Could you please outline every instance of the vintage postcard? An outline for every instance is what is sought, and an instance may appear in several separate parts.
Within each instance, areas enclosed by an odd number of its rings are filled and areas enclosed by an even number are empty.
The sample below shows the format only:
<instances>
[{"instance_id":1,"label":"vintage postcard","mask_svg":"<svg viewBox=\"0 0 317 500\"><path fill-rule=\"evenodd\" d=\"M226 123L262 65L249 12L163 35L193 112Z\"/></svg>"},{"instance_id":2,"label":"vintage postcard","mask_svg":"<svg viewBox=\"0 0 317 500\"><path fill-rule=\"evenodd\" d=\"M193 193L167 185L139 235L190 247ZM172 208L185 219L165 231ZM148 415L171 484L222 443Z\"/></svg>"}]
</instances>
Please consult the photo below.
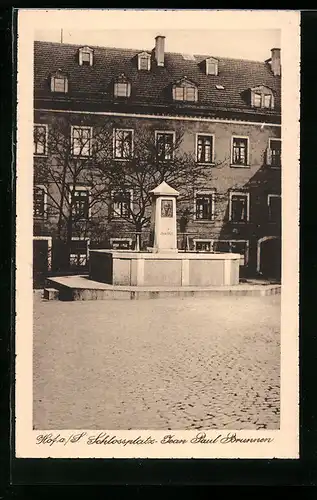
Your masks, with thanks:
<instances>
[{"instance_id":1,"label":"vintage postcard","mask_svg":"<svg viewBox=\"0 0 317 500\"><path fill-rule=\"evenodd\" d=\"M55 458L299 458L298 302L299 278L299 147L300 15L298 11L128 10L18 9L17 187L16 304L16 446L15 457Z\"/></svg>"}]
</instances>

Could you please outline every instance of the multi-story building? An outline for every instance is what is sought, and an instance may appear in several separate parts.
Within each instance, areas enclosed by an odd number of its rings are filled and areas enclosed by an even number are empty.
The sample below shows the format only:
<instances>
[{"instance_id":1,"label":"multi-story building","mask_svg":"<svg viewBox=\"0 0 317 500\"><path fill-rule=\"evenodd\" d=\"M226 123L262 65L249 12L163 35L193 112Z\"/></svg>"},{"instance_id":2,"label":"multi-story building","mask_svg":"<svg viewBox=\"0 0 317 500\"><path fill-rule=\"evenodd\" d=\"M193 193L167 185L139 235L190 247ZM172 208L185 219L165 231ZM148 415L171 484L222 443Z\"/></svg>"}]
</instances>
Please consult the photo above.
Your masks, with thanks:
<instances>
[{"instance_id":1,"label":"multi-story building","mask_svg":"<svg viewBox=\"0 0 317 500\"><path fill-rule=\"evenodd\" d=\"M79 221L71 220L70 262L74 267L86 266L90 247L135 248L137 232L127 213L139 207L139 194L129 187L111 192L111 209L102 196L91 203L92 193L101 182L100 177L93 177L95 130L103 133L106 162L115 168L134 157L137 163L136 145L140 138L151 138L161 160L171 161L176 138L181 138L178 146L184 158L191 158L194 170L198 164L205 175L203 185L194 190L185 210L179 210L178 242L180 250L237 252L241 253L241 271L251 275L280 276L281 186L281 72L280 49L272 48L269 59L263 62L222 58L214 54L198 55L165 52L165 37L157 36L151 51L85 46L35 41L34 53L34 271L47 267L58 271L60 240L64 239L69 219L60 216L67 208L73 210ZM148 245L149 229L145 226L142 230L142 246ZM77 163L84 164L85 176L76 173ZM84 218L86 222L84 233L81 222Z\"/></svg>"}]
</instances>

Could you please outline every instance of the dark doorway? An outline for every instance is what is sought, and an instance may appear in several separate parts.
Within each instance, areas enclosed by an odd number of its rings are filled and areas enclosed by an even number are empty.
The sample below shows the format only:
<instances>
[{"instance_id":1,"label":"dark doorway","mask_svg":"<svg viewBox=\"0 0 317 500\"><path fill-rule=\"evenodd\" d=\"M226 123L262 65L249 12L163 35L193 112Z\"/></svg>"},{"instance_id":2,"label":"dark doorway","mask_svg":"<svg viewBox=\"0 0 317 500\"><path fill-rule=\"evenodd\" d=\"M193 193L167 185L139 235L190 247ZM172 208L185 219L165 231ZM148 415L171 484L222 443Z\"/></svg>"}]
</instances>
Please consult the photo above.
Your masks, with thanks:
<instances>
[{"instance_id":1,"label":"dark doorway","mask_svg":"<svg viewBox=\"0 0 317 500\"><path fill-rule=\"evenodd\" d=\"M260 270L264 278L280 280L281 276L281 242L280 238L274 238L265 240L261 243L260 256Z\"/></svg>"},{"instance_id":2,"label":"dark doorway","mask_svg":"<svg viewBox=\"0 0 317 500\"><path fill-rule=\"evenodd\" d=\"M48 271L48 240L38 240L34 239L33 242L33 288L44 288L45 281Z\"/></svg>"}]
</instances>

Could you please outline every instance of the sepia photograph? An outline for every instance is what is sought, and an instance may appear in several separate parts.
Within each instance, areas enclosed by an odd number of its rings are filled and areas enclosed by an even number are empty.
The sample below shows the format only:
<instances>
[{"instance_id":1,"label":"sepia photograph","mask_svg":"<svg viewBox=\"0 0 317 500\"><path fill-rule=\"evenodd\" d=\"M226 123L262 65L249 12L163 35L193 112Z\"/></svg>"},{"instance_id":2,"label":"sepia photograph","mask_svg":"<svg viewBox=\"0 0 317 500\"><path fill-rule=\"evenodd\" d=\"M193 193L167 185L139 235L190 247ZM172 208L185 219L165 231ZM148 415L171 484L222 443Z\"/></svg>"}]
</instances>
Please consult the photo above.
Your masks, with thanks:
<instances>
[{"instance_id":1,"label":"sepia photograph","mask_svg":"<svg viewBox=\"0 0 317 500\"><path fill-rule=\"evenodd\" d=\"M87 22L96 13L80 11L82 23L69 27L66 11L31 27L29 79L30 89L21 99L27 101L27 119L20 118L23 145L29 140L27 161L17 161L17 173L21 167L29 180L18 188L26 203L17 207L26 213L27 224L22 228L30 257L25 272L29 280L24 289L18 280L17 299L31 289L29 320L31 327L27 379L31 386L29 419L37 445L53 444L46 453L71 440L92 444L118 442L131 432L145 446L146 437L159 445L238 442L270 444L275 438L267 431L281 431L281 405L287 390L282 368L286 345L292 348L289 367L293 370L293 408L296 435L296 335L296 269L283 261L291 245L285 222L291 220L291 233L299 229L293 212L287 215L289 199L297 192L296 161L299 155L282 126L296 124L296 101L292 123L284 113L284 63L289 65L290 54L283 55L283 23L261 23L257 30L234 22L235 13L217 28L217 12L207 12L216 23L209 29L186 23L165 23L166 17L178 12L148 12L150 24L142 23L144 12L117 12L117 22L104 27ZM286 275L290 268L295 282L293 301L284 305L284 311L295 306L295 329L289 329L289 343L282 335L282 305ZM283 179L286 170L292 183L289 191ZM130 26L126 19L133 14L139 25ZM262 12L255 12L256 23ZM100 15L115 14L100 10ZM188 13L203 16L205 12Z\"/></svg>"}]
</instances>

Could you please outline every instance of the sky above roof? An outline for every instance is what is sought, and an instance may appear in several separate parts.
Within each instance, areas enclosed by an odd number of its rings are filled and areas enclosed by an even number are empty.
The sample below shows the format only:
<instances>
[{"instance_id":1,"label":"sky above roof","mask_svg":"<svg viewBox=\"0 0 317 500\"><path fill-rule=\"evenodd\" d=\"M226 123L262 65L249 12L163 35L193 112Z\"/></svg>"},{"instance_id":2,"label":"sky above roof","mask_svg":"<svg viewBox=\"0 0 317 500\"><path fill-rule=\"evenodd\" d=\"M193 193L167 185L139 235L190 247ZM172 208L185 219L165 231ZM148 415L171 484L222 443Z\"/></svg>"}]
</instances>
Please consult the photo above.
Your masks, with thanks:
<instances>
[{"instance_id":1,"label":"sky above roof","mask_svg":"<svg viewBox=\"0 0 317 500\"><path fill-rule=\"evenodd\" d=\"M166 52L175 52L187 54L201 54L263 61L269 58L271 48L281 47L281 31L277 29L181 29L119 29L88 29L74 30L61 23L59 28L35 30L34 39L39 40L68 43L109 47L126 48L149 50L153 49L155 36L160 35L166 36L165 47Z\"/></svg>"}]
</instances>

